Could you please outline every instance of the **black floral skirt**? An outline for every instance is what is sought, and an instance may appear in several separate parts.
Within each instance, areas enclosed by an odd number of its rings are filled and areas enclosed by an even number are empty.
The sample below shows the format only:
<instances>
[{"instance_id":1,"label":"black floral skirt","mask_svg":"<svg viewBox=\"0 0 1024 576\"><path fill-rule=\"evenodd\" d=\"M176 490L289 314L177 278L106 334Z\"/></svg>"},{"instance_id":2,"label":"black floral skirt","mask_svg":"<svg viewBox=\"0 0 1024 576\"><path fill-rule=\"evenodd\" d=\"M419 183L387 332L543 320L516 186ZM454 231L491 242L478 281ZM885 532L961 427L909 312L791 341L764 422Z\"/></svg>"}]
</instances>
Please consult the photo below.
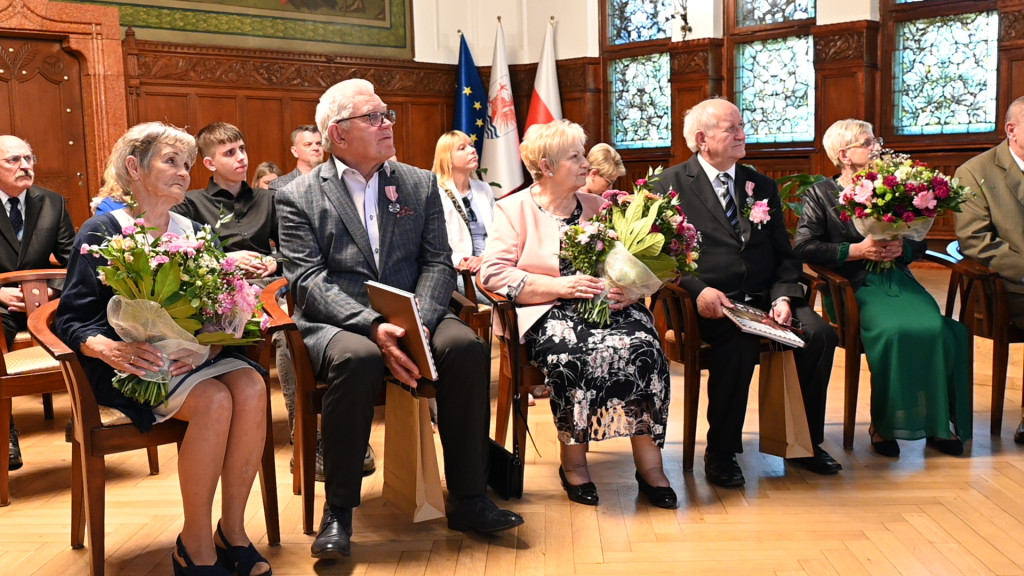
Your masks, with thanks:
<instances>
[{"instance_id":1,"label":"black floral skirt","mask_svg":"<svg viewBox=\"0 0 1024 576\"><path fill-rule=\"evenodd\" d=\"M572 302L561 302L542 317L524 336L529 361L546 375L546 383L552 390L550 402L560 442L568 445L619 437L650 436L658 447L664 447L670 395L670 380L667 360L661 347L650 312L641 303L612 313L610 326L596 329L578 317Z\"/></svg>"}]
</instances>

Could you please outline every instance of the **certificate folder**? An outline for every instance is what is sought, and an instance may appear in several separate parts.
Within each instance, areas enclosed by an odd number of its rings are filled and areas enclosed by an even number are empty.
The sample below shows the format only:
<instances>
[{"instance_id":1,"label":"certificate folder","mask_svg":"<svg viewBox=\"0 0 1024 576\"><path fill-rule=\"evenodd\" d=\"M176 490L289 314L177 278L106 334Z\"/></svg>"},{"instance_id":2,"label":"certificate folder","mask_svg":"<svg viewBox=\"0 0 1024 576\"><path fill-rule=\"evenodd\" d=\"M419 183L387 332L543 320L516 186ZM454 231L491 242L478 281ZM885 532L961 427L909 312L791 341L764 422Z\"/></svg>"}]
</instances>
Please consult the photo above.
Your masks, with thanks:
<instances>
[{"instance_id":1,"label":"certificate folder","mask_svg":"<svg viewBox=\"0 0 1024 576\"><path fill-rule=\"evenodd\" d=\"M735 324L741 331L761 336L787 345L796 348L803 348L806 343L789 327L780 325L768 316L766 312L758 308L732 301L734 308L723 308L724 315Z\"/></svg>"},{"instance_id":2,"label":"certificate folder","mask_svg":"<svg viewBox=\"0 0 1024 576\"><path fill-rule=\"evenodd\" d=\"M416 300L415 294L373 281L365 281L367 288L371 307L386 318L387 322L405 329L405 335L399 341L401 349L418 365L421 376L435 382L439 378Z\"/></svg>"}]
</instances>

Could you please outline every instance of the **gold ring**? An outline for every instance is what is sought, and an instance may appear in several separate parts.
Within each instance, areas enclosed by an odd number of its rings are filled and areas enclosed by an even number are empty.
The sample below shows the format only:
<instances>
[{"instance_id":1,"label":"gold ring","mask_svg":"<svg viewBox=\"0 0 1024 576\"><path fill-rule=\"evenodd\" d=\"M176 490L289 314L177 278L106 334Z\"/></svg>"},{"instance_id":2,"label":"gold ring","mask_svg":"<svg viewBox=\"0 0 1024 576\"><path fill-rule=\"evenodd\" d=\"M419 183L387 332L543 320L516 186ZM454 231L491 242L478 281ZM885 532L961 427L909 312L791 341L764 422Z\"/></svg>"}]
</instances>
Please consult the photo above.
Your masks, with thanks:
<instances>
[{"instance_id":1,"label":"gold ring","mask_svg":"<svg viewBox=\"0 0 1024 576\"><path fill-rule=\"evenodd\" d=\"M130 365L133 364L137 356L133 355L130 360L129 363Z\"/></svg>"}]
</instances>

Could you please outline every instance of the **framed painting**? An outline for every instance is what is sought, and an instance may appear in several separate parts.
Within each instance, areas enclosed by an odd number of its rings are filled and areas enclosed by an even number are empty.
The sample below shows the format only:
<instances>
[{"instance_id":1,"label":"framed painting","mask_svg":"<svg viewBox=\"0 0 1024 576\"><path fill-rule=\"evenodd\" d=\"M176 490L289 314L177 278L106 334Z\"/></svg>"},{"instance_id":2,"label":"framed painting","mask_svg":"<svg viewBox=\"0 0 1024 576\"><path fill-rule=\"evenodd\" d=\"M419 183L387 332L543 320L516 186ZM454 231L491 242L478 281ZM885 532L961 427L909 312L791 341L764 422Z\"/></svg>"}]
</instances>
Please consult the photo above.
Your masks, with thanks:
<instances>
[{"instance_id":1,"label":"framed painting","mask_svg":"<svg viewBox=\"0 0 1024 576\"><path fill-rule=\"evenodd\" d=\"M135 30L138 38L158 41L221 45L241 47L335 53L349 55L395 58L412 58L412 48L408 0L88 0L69 0L76 2L117 6L120 11L120 23Z\"/></svg>"}]
</instances>

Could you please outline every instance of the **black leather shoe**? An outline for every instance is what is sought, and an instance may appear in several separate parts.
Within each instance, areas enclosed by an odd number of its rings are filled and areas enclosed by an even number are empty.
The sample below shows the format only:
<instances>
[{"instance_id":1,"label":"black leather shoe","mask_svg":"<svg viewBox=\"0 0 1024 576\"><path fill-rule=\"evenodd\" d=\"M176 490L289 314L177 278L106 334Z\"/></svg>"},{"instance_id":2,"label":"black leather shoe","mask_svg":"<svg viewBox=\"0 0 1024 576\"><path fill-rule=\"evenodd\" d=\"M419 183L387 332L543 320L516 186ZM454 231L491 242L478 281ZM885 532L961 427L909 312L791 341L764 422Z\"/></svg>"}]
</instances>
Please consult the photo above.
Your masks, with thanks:
<instances>
[{"instance_id":1,"label":"black leather shoe","mask_svg":"<svg viewBox=\"0 0 1024 576\"><path fill-rule=\"evenodd\" d=\"M458 531L466 531L471 529L484 534L488 534L509 529L524 524L523 518L512 511L500 509L485 495L481 494L476 496L464 497L449 495L446 504L446 512L449 528Z\"/></svg>"},{"instance_id":2,"label":"black leather shoe","mask_svg":"<svg viewBox=\"0 0 1024 576\"><path fill-rule=\"evenodd\" d=\"M868 429L872 447L876 453L883 456L897 458L900 454L900 448L898 442L893 439L889 439L875 440L876 435L873 426Z\"/></svg>"},{"instance_id":3,"label":"black leather shoe","mask_svg":"<svg viewBox=\"0 0 1024 576\"><path fill-rule=\"evenodd\" d=\"M814 456L810 457L789 459L788 461L798 465L812 472L823 475L831 475L836 474L842 469L842 465L832 458L824 449L819 446L814 446Z\"/></svg>"},{"instance_id":4,"label":"black leather shoe","mask_svg":"<svg viewBox=\"0 0 1024 576\"><path fill-rule=\"evenodd\" d=\"M958 438L953 438L947 439L935 437L929 437L926 441L927 445L932 447L945 454L956 456L962 455L964 451L964 446L962 440Z\"/></svg>"},{"instance_id":5,"label":"black leather shoe","mask_svg":"<svg viewBox=\"0 0 1024 576\"><path fill-rule=\"evenodd\" d=\"M353 508L333 507L325 503L320 527L316 538L311 547L311 556L320 559L336 559L351 555L352 518Z\"/></svg>"},{"instance_id":6,"label":"black leather shoe","mask_svg":"<svg viewBox=\"0 0 1024 576\"><path fill-rule=\"evenodd\" d=\"M745 479L736 458L735 454L718 454L706 452L704 457L705 467L705 473L708 481L715 485L723 487L739 487L745 485Z\"/></svg>"},{"instance_id":7,"label":"black leather shoe","mask_svg":"<svg viewBox=\"0 0 1024 576\"><path fill-rule=\"evenodd\" d=\"M9 471L19 470L23 465L23 461L20 448L18 435L19 433L17 429L11 428L10 432L9 449L10 460L9 461Z\"/></svg>"},{"instance_id":8,"label":"black leather shoe","mask_svg":"<svg viewBox=\"0 0 1024 576\"><path fill-rule=\"evenodd\" d=\"M1024 444L1024 417L1021 422L1018 426L1014 434L1013 439L1015 443L1020 444Z\"/></svg>"},{"instance_id":9,"label":"black leather shoe","mask_svg":"<svg viewBox=\"0 0 1024 576\"><path fill-rule=\"evenodd\" d=\"M639 492L645 495L653 506L668 509L674 509L677 505L677 495L671 487L658 487L650 485L642 476L638 470L635 475L639 488Z\"/></svg>"},{"instance_id":10,"label":"black leather shoe","mask_svg":"<svg viewBox=\"0 0 1024 576\"><path fill-rule=\"evenodd\" d=\"M599 498L596 486L593 482L589 482L578 485L573 485L569 483L565 475L563 467L561 465L558 471L561 483L571 501L586 505L595 506L599 503Z\"/></svg>"}]
</instances>

